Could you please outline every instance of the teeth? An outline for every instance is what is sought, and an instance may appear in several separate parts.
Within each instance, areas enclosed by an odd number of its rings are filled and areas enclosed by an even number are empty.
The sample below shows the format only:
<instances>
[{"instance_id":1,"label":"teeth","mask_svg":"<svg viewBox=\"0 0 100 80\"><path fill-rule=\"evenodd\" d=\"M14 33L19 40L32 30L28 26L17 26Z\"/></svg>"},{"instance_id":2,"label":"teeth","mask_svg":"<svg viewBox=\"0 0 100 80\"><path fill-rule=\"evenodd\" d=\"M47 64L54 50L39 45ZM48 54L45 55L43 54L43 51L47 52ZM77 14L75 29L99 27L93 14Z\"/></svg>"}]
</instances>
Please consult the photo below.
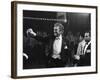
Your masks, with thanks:
<instances>
[{"instance_id":1,"label":"teeth","mask_svg":"<svg viewBox=\"0 0 100 80\"><path fill-rule=\"evenodd\" d=\"M64 23L65 19L53 19L43 18L39 18L27 17L23 17L23 19L29 19L38 20L51 21L63 21Z\"/></svg>"}]
</instances>

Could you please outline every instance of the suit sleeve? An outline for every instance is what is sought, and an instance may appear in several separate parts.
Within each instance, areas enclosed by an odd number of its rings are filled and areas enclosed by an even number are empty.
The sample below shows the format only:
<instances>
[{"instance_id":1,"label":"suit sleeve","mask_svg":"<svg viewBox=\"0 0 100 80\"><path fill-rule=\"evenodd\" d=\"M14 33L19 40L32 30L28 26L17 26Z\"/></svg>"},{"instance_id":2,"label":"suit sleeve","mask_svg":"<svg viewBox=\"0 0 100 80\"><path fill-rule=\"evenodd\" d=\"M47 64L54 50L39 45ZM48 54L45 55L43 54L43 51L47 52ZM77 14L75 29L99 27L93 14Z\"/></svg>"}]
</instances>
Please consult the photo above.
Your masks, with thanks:
<instances>
[{"instance_id":1,"label":"suit sleeve","mask_svg":"<svg viewBox=\"0 0 100 80\"><path fill-rule=\"evenodd\" d=\"M35 38L35 39L44 43L48 43L48 42L50 38L49 36L45 37L44 37L37 35L33 37Z\"/></svg>"}]
</instances>

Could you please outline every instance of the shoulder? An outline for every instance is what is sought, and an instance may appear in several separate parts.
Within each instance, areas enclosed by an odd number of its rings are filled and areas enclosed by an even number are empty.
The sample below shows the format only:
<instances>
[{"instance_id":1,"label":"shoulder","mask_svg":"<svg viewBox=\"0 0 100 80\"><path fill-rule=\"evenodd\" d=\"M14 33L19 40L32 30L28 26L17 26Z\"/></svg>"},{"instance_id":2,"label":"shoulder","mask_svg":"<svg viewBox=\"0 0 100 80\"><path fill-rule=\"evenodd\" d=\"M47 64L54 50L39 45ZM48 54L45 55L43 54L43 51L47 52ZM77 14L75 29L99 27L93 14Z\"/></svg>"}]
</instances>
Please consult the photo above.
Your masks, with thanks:
<instances>
[{"instance_id":1,"label":"shoulder","mask_svg":"<svg viewBox=\"0 0 100 80\"><path fill-rule=\"evenodd\" d=\"M82 45L85 45L86 43L85 39L84 41L83 39L81 42Z\"/></svg>"}]
</instances>

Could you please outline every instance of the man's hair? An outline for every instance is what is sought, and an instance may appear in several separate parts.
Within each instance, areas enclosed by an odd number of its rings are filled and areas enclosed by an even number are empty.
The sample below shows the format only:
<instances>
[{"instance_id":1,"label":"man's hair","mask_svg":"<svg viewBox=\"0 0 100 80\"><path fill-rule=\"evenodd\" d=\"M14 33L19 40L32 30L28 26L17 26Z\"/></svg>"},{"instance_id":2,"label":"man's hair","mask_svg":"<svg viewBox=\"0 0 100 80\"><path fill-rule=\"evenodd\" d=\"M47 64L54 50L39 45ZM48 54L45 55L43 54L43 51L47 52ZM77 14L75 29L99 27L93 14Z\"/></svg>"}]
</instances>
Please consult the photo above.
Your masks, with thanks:
<instances>
[{"instance_id":1,"label":"man's hair","mask_svg":"<svg viewBox=\"0 0 100 80\"><path fill-rule=\"evenodd\" d=\"M60 23L56 23L55 22L54 27L59 27L60 30L63 34L64 30L64 26Z\"/></svg>"},{"instance_id":2,"label":"man's hair","mask_svg":"<svg viewBox=\"0 0 100 80\"><path fill-rule=\"evenodd\" d=\"M82 32L80 32L79 36L83 37L84 39L84 33Z\"/></svg>"}]
</instances>

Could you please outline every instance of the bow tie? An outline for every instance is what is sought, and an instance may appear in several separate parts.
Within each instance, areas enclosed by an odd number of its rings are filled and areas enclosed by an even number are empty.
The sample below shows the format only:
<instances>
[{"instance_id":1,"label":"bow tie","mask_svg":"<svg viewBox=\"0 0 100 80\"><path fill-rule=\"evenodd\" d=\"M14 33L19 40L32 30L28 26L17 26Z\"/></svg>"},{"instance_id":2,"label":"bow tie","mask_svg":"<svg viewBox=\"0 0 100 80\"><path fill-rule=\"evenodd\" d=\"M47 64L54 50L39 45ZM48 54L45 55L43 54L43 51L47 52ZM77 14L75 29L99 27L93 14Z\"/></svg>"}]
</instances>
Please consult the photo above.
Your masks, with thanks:
<instances>
[{"instance_id":1,"label":"bow tie","mask_svg":"<svg viewBox=\"0 0 100 80\"><path fill-rule=\"evenodd\" d=\"M56 37L55 40L60 40L60 38L58 37Z\"/></svg>"}]
</instances>

